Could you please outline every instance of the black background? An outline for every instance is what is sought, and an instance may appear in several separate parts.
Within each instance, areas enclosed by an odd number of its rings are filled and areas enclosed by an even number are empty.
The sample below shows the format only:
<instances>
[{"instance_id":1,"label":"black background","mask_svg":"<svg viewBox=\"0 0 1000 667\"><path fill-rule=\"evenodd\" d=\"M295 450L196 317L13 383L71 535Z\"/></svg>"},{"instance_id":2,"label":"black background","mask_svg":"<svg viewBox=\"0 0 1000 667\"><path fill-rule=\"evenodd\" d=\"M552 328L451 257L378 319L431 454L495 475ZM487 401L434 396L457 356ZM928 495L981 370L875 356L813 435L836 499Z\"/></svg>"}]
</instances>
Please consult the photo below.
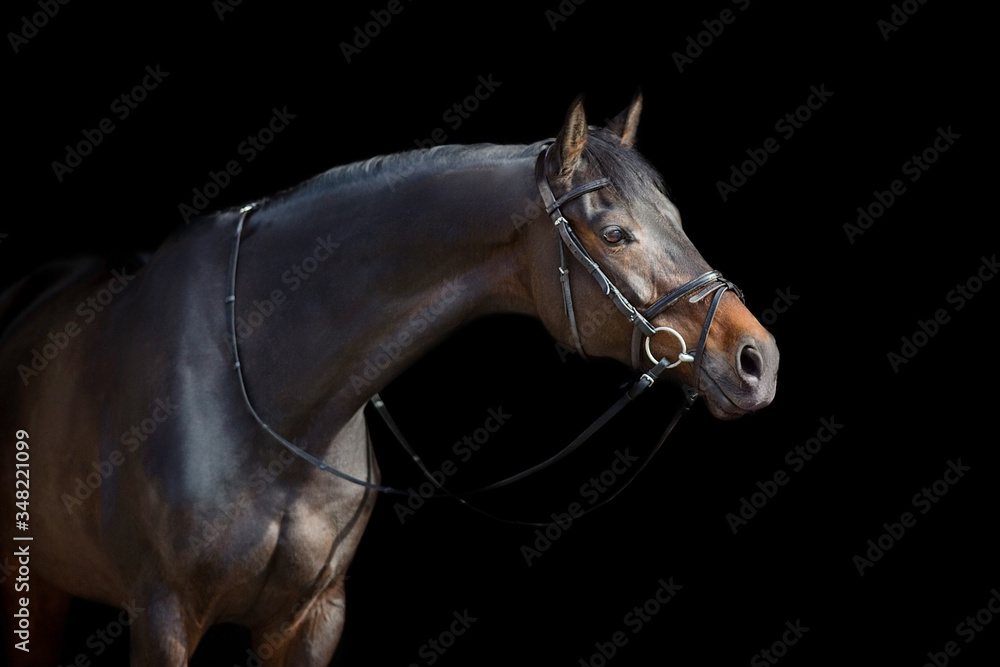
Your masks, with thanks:
<instances>
[{"instance_id":1,"label":"black background","mask_svg":"<svg viewBox=\"0 0 1000 667\"><path fill-rule=\"evenodd\" d=\"M18 50L6 45L6 202L0 258L5 283L49 258L80 250L111 255L152 250L183 221L178 209L232 158L244 165L210 207L227 207L282 189L337 164L408 149L440 127L450 143L527 143L555 135L572 98L583 92L594 123L616 114L640 87L646 96L638 146L663 173L690 236L708 261L745 289L749 309L762 318L782 289L798 298L770 322L782 353L778 394L767 410L734 422L717 422L699 404L637 482L608 507L572 524L528 567L520 549L536 540L533 529L497 524L448 503L430 502L401 524L389 498L381 498L347 580L348 621L334 664L430 665L422 645L446 631L456 611L477 618L434 665L603 664L595 646L623 630L629 640L606 664L745 664L782 637L786 620L810 628L780 664L924 664L950 640L962 648L954 665L991 665L1000 652L1000 618L966 643L955 626L983 608L1000 579L997 542L996 391L996 281L989 282L959 311L945 296L996 253L995 150L987 95L995 82L984 11L928 1L885 39L877 24L895 11L888 1L845 10L837 3L673 3L660 6L589 0L553 26L545 11L559 11L557 0L533 4L408 2L349 63L341 50L386 2L339 3L336 8L247 0L221 16L211 1L175 5L69 3ZM561 358L549 335L534 321L496 317L468 327L383 392L401 424L433 469L450 457L452 443L482 427L489 408L501 408L512 417L455 476L455 486L469 486L536 460L569 440L617 397L625 371L610 364ZM644 454L681 399L678 390L662 385L634 405L588 448L555 471L486 502L507 516L544 520L579 500L579 485L608 467L617 449ZM95 665L128 664L124 637L98 658L86 641L118 612L83 602L76 605L63 661L84 652ZM245 665L249 638L238 629L222 627L208 635L193 664ZM377 419L370 421L386 483L405 486L420 479ZM791 479L735 536L725 518L781 468ZM853 560L906 511L916 512L917 523L860 577ZM106 116L116 128L60 183L51 166ZM772 136L781 148L724 202L716 184ZM897 373L886 358L941 307L951 318ZM899 178L907 190L852 244L842 228ZM910 501L958 459L972 469L924 515ZM111 101L141 82L148 66L170 73L124 121L111 112ZM801 471L793 472L784 454L816 434L823 418L844 426ZM661 577L684 587L636 634L623 617L656 593ZM269 123L275 107L295 117L250 164L236 146ZM941 127L960 136L915 183L901 165L931 145ZM777 132L774 123L806 102L813 85L833 94L791 138ZM672 57L729 8L736 18L680 72ZM500 84L456 129L442 115L474 92L481 75ZM20 1L4 7L4 32L19 31L38 5Z\"/></svg>"}]
</instances>

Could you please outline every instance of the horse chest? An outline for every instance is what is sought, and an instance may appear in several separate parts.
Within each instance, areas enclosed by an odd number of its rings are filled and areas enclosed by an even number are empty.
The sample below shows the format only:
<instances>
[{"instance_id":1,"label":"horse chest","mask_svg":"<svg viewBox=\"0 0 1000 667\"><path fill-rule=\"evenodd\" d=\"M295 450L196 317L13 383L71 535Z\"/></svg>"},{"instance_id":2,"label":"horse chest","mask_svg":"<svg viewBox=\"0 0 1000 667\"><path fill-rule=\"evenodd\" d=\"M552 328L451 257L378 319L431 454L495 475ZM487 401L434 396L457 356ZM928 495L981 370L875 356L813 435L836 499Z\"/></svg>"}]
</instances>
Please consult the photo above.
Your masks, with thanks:
<instances>
[{"instance_id":1,"label":"horse chest","mask_svg":"<svg viewBox=\"0 0 1000 667\"><path fill-rule=\"evenodd\" d=\"M352 500L331 500L318 506L302 501L293 503L271 518L256 517L256 529L260 531L262 520L268 524L256 544L231 542L226 552L217 554L218 563L227 563L231 586L238 580L243 584L229 589L232 598L228 606L242 617L269 617L275 614L294 614L305 607L326 589L342 580L362 534L374 503ZM242 561L248 566L243 572L232 564Z\"/></svg>"}]
</instances>

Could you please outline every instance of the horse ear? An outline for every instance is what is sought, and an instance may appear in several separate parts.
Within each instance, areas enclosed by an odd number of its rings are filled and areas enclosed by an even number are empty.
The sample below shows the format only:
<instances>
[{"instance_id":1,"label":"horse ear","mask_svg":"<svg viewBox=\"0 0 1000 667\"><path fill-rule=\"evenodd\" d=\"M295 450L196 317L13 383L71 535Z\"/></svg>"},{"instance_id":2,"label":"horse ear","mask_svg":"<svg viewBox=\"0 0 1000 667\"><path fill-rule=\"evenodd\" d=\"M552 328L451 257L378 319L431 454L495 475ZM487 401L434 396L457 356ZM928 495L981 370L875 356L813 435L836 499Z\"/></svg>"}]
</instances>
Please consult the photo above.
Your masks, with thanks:
<instances>
[{"instance_id":1,"label":"horse ear","mask_svg":"<svg viewBox=\"0 0 1000 667\"><path fill-rule=\"evenodd\" d=\"M621 138L622 145L629 146L635 144L638 123L642 107L642 95L641 90L637 90L629 106L609 122L608 128Z\"/></svg>"},{"instance_id":2,"label":"horse ear","mask_svg":"<svg viewBox=\"0 0 1000 667\"><path fill-rule=\"evenodd\" d=\"M556 138L554 149L559 162L557 175L562 178L568 178L576 168L587 140L587 123L584 111L583 96L579 95L574 101L569 108L564 124Z\"/></svg>"}]
</instances>

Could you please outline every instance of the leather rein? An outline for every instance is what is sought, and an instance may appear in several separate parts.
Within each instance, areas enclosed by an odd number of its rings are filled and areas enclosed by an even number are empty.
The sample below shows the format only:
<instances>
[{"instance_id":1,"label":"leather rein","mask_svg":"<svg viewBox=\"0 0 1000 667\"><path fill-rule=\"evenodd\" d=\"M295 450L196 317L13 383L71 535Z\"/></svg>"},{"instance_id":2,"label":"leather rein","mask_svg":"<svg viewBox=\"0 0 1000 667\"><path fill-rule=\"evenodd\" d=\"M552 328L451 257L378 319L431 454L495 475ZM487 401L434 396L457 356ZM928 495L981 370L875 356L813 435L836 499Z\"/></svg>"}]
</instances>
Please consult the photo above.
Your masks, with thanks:
<instances>
[{"instance_id":1,"label":"leather rein","mask_svg":"<svg viewBox=\"0 0 1000 667\"><path fill-rule=\"evenodd\" d=\"M586 358L576 322L565 250L569 252L595 280L602 291L633 326L632 359L637 370L641 370L641 352L644 345L647 358L655 365L644 372L618 400L562 450L547 459L520 472L475 490L456 493L449 491L431 472L406 439L378 394L372 395L370 402L422 473L438 491L429 495L360 479L331 466L283 437L263 421L250 402L240 360L236 327L236 281L240 242L245 219L260 205L255 202L240 208L229 265L229 293L225 299L233 363L246 407L260 427L295 455L320 469L353 484L387 494L426 497L448 497L484 516L509 524L543 527L551 523L515 520L498 516L468 502L467 497L501 488L544 470L567 456L583 444L627 405L652 386L664 371L685 362L692 363L695 387L684 386L685 402L677 410L653 449L619 488L582 512L589 513L611 501L635 479L652 459L684 414L688 412L697 399L701 364L708 335L719 303L726 290L732 290L743 301L743 293L719 272L711 270L673 290L643 311L636 309L607 276L585 248L562 213L561 207L576 198L611 185L610 179L601 178L576 187L556 198L545 174L545 161L552 144L546 144L536 160L536 182L546 211L558 231L560 256L559 274L564 304L574 344L580 356ZM671 327L651 325L651 320L686 297L691 304L699 302L711 294L712 297L697 346L689 350L681 334ZM649 351L649 340L659 332L671 333L680 343L681 351L673 363L665 357L657 361Z\"/></svg>"}]
</instances>

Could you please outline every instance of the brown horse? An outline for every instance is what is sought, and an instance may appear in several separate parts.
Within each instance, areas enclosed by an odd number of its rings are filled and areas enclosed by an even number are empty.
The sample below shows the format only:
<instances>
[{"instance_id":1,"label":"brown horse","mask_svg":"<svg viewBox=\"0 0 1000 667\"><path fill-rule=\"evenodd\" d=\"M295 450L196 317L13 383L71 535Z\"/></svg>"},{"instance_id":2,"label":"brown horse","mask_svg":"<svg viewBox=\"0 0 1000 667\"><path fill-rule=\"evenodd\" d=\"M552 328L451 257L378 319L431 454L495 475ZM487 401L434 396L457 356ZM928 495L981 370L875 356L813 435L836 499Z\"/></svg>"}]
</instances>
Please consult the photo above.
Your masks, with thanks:
<instances>
[{"instance_id":1,"label":"brown horse","mask_svg":"<svg viewBox=\"0 0 1000 667\"><path fill-rule=\"evenodd\" d=\"M4 544L28 545L31 571L30 594L4 585L7 620L20 608L20 595L30 595L30 653L12 650L17 663L55 664L59 636L71 595L119 607L131 634L131 664L155 667L184 666L211 625L228 621L251 629L254 654L266 665L328 665L344 624L344 578L379 491L327 473L284 448L272 431L338 471L372 485L380 480L362 409L371 396L461 325L488 313L519 313L537 317L556 340L592 356L609 357L698 390L713 416L729 419L766 406L774 395L779 353L771 336L742 305L737 290L712 274L639 330L643 317L611 317L603 328L578 331L565 299L580 317L614 299L621 312L647 313L660 297L707 274L709 267L686 236L658 175L633 147L641 103L639 96L606 128L589 127L578 99L552 146L441 146L338 167L246 210L209 215L178 231L139 270L87 261L49 268L16 284L3 296L0 365L9 388L0 412L5 442L18 430L25 454L16 460L12 445L5 445L3 488L15 488L15 460L30 461L30 506L0 503ZM581 252L595 264L583 270L573 260L565 290L556 269ZM234 373L234 341L243 366ZM546 203L541 181L557 201Z\"/></svg>"}]
</instances>

